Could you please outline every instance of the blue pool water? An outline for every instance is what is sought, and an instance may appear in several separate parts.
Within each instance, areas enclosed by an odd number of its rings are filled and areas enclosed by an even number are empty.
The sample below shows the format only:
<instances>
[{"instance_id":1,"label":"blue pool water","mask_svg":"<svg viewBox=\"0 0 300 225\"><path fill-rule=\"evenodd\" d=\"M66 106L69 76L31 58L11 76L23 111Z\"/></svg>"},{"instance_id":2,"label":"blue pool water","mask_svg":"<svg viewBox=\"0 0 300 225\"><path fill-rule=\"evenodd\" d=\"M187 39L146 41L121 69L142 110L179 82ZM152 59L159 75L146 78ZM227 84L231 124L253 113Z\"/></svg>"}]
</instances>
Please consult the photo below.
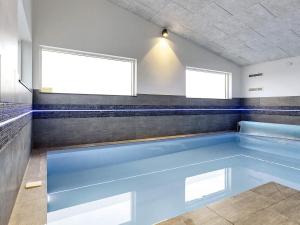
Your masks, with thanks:
<instances>
[{"instance_id":1,"label":"blue pool water","mask_svg":"<svg viewBox=\"0 0 300 225\"><path fill-rule=\"evenodd\" d=\"M218 135L186 138L130 144L126 144L53 152L48 154L48 225L80 225L84 224L95 225L150 225L216 201L239 193L265 183L272 181L300 190L300 141L268 137L256 136L240 133L228 133Z\"/></svg>"}]
</instances>

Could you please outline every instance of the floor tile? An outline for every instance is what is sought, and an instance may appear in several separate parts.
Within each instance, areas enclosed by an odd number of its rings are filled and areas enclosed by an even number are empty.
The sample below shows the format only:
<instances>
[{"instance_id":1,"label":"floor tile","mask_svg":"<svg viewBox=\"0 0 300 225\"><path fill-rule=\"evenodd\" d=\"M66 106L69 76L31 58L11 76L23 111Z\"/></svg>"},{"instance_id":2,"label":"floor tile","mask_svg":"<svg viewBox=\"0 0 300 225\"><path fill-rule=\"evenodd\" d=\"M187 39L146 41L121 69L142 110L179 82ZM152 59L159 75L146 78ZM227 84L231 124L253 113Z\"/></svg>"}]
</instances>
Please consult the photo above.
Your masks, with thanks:
<instances>
[{"instance_id":1,"label":"floor tile","mask_svg":"<svg viewBox=\"0 0 300 225\"><path fill-rule=\"evenodd\" d=\"M17 198L10 220L8 225L42 225L46 224L47 216L47 195L46 190L47 186L46 177L46 154L42 152L43 153L33 153L30 158L19 192ZM25 189L26 182L32 181L36 181L41 180L44 184L40 187L29 189Z\"/></svg>"},{"instance_id":2,"label":"floor tile","mask_svg":"<svg viewBox=\"0 0 300 225\"><path fill-rule=\"evenodd\" d=\"M181 216L177 216L179 217L175 217L171 219L167 220L157 224L158 225L187 225L184 220L185 219Z\"/></svg>"},{"instance_id":3,"label":"floor tile","mask_svg":"<svg viewBox=\"0 0 300 225\"><path fill-rule=\"evenodd\" d=\"M300 192L290 197L271 206L270 208L278 212L283 214L284 213L291 211L291 210L299 205L300 205Z\"/></svg>"},{"instance_id":4,"label":"floor tile","mask_svg":"<svg viewBox=\"0 0 300 225\"><path fill-rule=\"evenodd\" d=\"M299 191L285 186L281 185L277 183L274 183L281 193L285 195L287 197L289 197L297 193L299 193Z\"/></svg>"},{"instance_id":5,"label":"floor tile","mask_svg":"<svg viewBox=\"0 0 300 225\"><path fill-rule=\"evenodd\" d=\"M220 216L218 215L210 209L208 208L203 208L184 214L183 217L186 222L186 224L205 225L229 225L232 223L230 223Z\"/></svg>"},{"instance_id":6,"label":"floor tile","mask_svg":"<svg viewBox=\"0 0 300 225\"><path fill-rule=\"evenodd\" d=\"M271 199L275 202L278 202L287 198L292 195L297 193L297 191L293 189L272 182L260 186L251 190L252 191L263 196L267 197Z\"/></svg>"},{"instance_id":7,"label":"floor tile","mask_svg":"<svg viewBox=\"0 0 300 225\"><path fill-rule=\"evenodd\" d=\"M166 221L158 224L159 225L233 225L227 221L223 218L219 216L214 212L211 210L207 208L202 208L200 209L186 213L182 215Z\"/></svg>"},{"instance_id":8,"label":"floor tile","mask_svg":"<svg viewBox=\"0 0 300 225\"><path fill-rule=\"evenodd\" d=\"M265 209L252 214L251 214L246 217L241 219L234 224L237 225L298 225L298 224L288 219L289 218L285 216L281 214L280 214L275 211L269 209Z\"/></svg>"},{"instance_id":9,"label":"floor tile","mask_svg":"<svg viewBox=\"0 0 300 225\"><path fill-rule=\"evenodd\" d=\"M217 214L223 217L233 223L245 217L262 209L266 208L274 203L273 201L268 198L251 191L247 191L239 195L223 200L223 201L211 204L208 207L215 211Z\"/></svg>"},{"instance_id":10,"label":"floor tile","mask_svg":"<svg viewBox=\"0 0 300 225\"><path fill-rule=\"evenodd\" d=\"M300 224L300 193L297 194L293 195L287 199L280 202L276 204L269 208L283 215Z\"/></svg>"}]
</instances>

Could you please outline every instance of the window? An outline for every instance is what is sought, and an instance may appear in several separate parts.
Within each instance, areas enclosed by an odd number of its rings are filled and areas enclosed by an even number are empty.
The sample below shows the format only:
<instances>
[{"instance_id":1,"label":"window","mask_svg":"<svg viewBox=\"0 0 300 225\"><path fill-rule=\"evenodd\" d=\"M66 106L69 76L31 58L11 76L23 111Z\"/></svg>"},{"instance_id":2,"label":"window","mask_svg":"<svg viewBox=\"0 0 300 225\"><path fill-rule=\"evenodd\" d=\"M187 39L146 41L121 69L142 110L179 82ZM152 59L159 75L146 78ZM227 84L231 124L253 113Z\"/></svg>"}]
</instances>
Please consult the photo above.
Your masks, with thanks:
<instances>
[{"instance_id":1,"label":"window","mask_svg":"<svg viewBox=\"0 0 300 225\"><path fill-rule=\"evenodd\" d=\"M223 99L227 99L231 98L231 74L229 73L209 70L194 68L186 68L186 97L191 98L202 98Z\"/></svg>"},{"instance_id":2,"label":"window","mask_svg":"<svg viewBox=\"0 0 300 225\"><path fill-rule=\"evenodd\" d=\"M201 174L196 176L188 177L185 180L185 202L190 202L192 201L201 199L205 197L209 197L217 194L221 192L226 190L227 184L227 179L228 175L226 169L220 169L222 170L218 170Z\"/></svg>"},{"instance_id":3,"label":"window","mask_svg":"<svg viewBox=\"0 0 300 225\"><path fill-rule=\"evenodd\" d=\"M62 93L92 94L113 95L136 95L136 60L134 59L125 58L89 53L45 47L41 47L41 90L45 92Z\"/></svg>"},{"instance_id":4,"label":"window","mask_svg":"<svg viewBox=\"0 0 300 225\"><path fill-rule=\"evenodd\" d=\"M93 201L87 202L68 207L47 213L48 225L59 225L74 224L72 225L87 224L91 225L106 224L116 225L123 224L133 224L132 222L134 214L134 193L129 192Z\"/></svg>"}]
</instances>

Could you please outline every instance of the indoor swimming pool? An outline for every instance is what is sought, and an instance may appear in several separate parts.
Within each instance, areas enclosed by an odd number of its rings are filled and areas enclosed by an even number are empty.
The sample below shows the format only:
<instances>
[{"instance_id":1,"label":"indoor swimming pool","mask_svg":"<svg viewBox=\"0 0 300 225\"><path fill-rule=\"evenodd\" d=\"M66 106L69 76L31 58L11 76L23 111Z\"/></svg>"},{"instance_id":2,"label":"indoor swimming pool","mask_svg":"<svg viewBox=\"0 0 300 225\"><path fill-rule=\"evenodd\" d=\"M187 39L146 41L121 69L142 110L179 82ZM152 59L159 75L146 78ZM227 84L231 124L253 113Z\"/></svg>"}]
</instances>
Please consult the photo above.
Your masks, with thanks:
<instances>
[{"instance_id":1,"label":"indoor swimming pool","mask_svg":"<svg viewBox=\"0 0 300 225\"><path fill-rule=\"evenodd\" d=\"M240 132L182 138L126 144L119 144L96 147L48 152L48 225L75 225L83 224L88 220L90 225L126 225L147 225L154 224L167 219L227 197L232 196L260 185L272 181L300 190L300 154L299 127L290 125L273 125L247 122L240 124Z\"/></svg>"}]
</instances>

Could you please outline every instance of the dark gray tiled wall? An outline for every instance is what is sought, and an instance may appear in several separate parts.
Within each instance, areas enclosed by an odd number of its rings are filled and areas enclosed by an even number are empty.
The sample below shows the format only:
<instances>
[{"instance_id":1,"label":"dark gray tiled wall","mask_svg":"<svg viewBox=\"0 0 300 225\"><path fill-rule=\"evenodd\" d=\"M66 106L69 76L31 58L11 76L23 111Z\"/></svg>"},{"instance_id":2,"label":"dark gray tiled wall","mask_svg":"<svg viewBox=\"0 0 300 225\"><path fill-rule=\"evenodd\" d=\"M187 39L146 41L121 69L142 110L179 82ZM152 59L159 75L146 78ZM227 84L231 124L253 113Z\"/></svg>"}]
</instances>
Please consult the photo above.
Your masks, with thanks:
<instances>
[{"instance_id":1,"label":"dark gray tiled wall","mask_svg":"<svg viewBox=\"0 0 300 225\"><path fill-rule=\"evenodd\" d=\"M300 96L294 96L290 97L271 97L255 98L251 98L241 99L241 103L242 107L251 108L267 108L275 109L273 108L280 109L300 109ZM252 121L263 122L278 123L291 124L300 125L300 112L280 112L282 113L274 112L252 111L245 113L241 113L241 120Z\"/></svg>"},{"instance_id":2,"label":"dark gray tiled wall","mask_svg":"<svg viewBox=\"0 0 300 225\"><path fill-rule=\"evenodd\" d=\"M33 130L33 139L35 148L62 146L124 140L183 134L230 130L235 130L240 117L238 113L234 112L225 112L187 113L183 116L182 112L174 112L162 114L153 113L139 114L132 113L123 115L95 115L87 112L79 113L43 113L36 113L34 117ZM212 107L235 108L240 107L240 99L223 100L201 99L190 99L183 96L149 95L139 95L135 97L129 96L113 96L91 95L55 94L45 94L35 90L34 93L34 108L43 109L51 109L78 108L82 109L99 108L106 106L112 107L116 106L120 107L122 106L139 108L139 106L143 108L185 107L186 108L194 107L203 108Z\"/></svg>"},{"instance_id":3,"label":"dark gray tiled wall","mask_svg":"<svg viewBox=\"0 0 300 225\"><path fill-rule=\"evenodd\" d=\"M140 94L134 97L132 96L115 96L93 95L65 94L51 94L41 93L37 90L34 90L33 101L33 105L61 105L65 104L74 105L81 105L85 104L92 105L157 105L164 106L162 105L171 106L185 105L189 106L240 106L240 99L238 98L233 99L229 100L215 99L203 99L187 98L184 96L153 95L148 95Z\"/></svg>"},{"instance_id":4,"label":"dark gray tiled wall","mask_svg":"<svg viewBox=\"0 0 300 225\"><path fill-rule=\"evenodd\" d=\"M236 130L237 123L240 119L240 114L219 114L217 115L200 115L178 116L162 116L118 117L88 118L39 119L34 119L34 129L33 136L34 144L35 148L64 146L82 144L105 142L163 136L207 132L231 130Z\"/></svg>"},{"instance_id":5,"label":"dark gray tiled wall","mask_svg":"<svg viewBox=\"0 0 300 225\"><path fill-rule=\"evenodd\" d=\"M71 145L90 143L162 136L216 131L235 130L237 122L241 120L284 123L300 124L300 112L276 112L263 110L257 111L250 111L243 111L188 112L155 113L119 113L106 114L86 112L61 112L41 113L35 115L33 138L35 148ZM92 108L99 109L102 107L112 108L125 106L139 108L151 108L178 107L191 108L195 107L200 108L248 108L277 109L300 109L300 97L256 98L224 100L206 99L190 99L183 96L139 95L135 97L125 96L114 96L59 94L44 94L34 90L34 107L45 109L78 109Z\"/></svg>"},{"instance_id":6,"label":"dark gray tiled wall","mask_svg":"<svg viewBox=\"0 0 300 225\"><path fill-rule=\"evenodd\" d=\"M0 197L0 224L7 224L17 195L28 160L31 149L31 140L32 124L31 113L11 122L0 126ZM0 103L0 122L3 122L7 120L31 111L31 105L16 103Z\"/></svg>"},{"instance_id":7,"label":"dark gray tiled wall","mask_svg":"<svg viewBox=\"0 0 300 225\"><path fill-rule=\"evenodd\" d=\"M28 161L31 148L31 120L26 125L22 127L11 140L4 145L0 150L0 200L0 224L4 225L8 224L9 218L14 205L15 201Z\"/></svg>"},{"instance_id":8,"label":"dark gray tiled wall","mask_svg":"<svg viewBox=\"0 0 300 225\"><path fill-rule=\"evenodd\" d=\"M286 106L289 107L300 107L300 96L293 96L291 97L272 97L252 98L245 98L241 99L241 106L252 107L278 107L278 108Z\"/></svg>"}]
</instances>

